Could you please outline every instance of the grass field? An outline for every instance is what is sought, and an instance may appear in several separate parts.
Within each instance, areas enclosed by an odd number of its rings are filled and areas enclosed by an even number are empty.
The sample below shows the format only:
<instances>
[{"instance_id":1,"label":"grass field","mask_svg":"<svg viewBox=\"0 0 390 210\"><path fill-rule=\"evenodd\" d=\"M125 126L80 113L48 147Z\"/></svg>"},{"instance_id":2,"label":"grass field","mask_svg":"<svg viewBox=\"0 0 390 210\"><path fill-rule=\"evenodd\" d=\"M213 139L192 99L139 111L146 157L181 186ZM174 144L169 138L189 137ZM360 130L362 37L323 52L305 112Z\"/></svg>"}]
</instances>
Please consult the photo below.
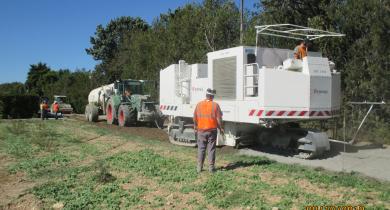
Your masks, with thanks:
<instances>
[{"instance_id":1,"label":"grass field","mask_svg":"<svg viewBox=\"0 0 390 210\"><path fill-rule=\"evenodd\" d=\"M72 119L57 121L52 120L43 122L35 120L0 120L0 209L32 208L95 209L225 209L270 209L275 206L281 209L303 209L308 205L361 205L368 209L390 209L390 184L361 177L357 174L333 173L318 169L311 169L296 165L289 165L277 163L264 158L237 156L233 150L219 149L217 153L217 162L218 170L214 175L207 172L196 174L196 149L174 146L165 141L150 139L132 134Z\"/></svg>"}]
</instances>

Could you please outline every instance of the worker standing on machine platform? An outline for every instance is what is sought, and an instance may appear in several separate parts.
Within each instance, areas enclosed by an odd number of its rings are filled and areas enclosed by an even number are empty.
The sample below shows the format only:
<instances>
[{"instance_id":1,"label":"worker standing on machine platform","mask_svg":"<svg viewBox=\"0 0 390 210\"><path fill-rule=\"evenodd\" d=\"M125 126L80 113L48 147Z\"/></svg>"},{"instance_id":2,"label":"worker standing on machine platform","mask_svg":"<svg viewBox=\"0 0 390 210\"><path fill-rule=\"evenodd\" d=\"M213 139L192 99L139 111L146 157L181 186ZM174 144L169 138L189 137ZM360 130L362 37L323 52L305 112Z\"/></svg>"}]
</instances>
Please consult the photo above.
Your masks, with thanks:
<instances>
[{"instance_id":1,"label":"worker standing on machine platform","mask_svg":"<svg viewBox=\"0 0 390 210\"><path fill-rule=\"evenodd\" d=\"M307 43L303 40L301 40L298 45L294 48L294 58L297 59L301 59L301 60L305 57L307 56Z\"/></svg>"},{"instance_id":2,"label":"worker standing on machine platform","mask_svg":"<svg viewBox=\"0 0 390 210\"><path fill-rule=\"evenodd\" d=\"M53 113L55 114L55 119L57 120L58 119L59 105L57 101L54 101L53 105L52 106Z\"/></svg>"},{"instance_id":3,"label":"worker standing on machine platform","mask_svg":"<svg viewBox=\"0 0 390 210\"><path fill-rule=\"evenodd\" d=\"M220 108L217 103L213 101L216 91L211 89L207 89L206 95L206 99L198 103L194 112L194 118L193 116L194 124L194 129L197 134L198 154L198 159L197 172L199 173L202 171L205 158L206 149L208 149L209 170L211 173L215 172L216 141L218 132L217 133L217 129L220 129L220 132L223 133L222 122L222 113Z\"/></svg>"}]
</instances>

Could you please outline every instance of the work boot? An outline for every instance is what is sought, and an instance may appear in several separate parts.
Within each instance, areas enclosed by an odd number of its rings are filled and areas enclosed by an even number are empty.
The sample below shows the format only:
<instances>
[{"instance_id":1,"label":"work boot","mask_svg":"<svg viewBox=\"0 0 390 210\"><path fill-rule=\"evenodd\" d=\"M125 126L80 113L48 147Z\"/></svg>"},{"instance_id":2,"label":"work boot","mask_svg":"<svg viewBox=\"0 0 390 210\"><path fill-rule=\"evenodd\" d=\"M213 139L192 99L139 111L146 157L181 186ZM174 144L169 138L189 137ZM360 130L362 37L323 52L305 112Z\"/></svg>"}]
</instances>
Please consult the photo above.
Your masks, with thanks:
<instances>
[{"instance_id":1,"label":"work boot","mask_svg":"<svg viewBox=\"0 0 390 210\"><path fill-rule=\"evenodd\" d=\"M203 166L198 164L197 169L197 173L201 173L202 169L203 171Z\"/></svg>"},{"instance_id":2,"label":"work boot","mask_svg":"<svg viewBox=\"0 0 390 210\"><path fill-rule=\"evenodd\" d=\"M215 165L210 165L209 168L209 172L211 173L215 173L216 171L215 167L213 166Z\"/></svg>"}]
</instances>

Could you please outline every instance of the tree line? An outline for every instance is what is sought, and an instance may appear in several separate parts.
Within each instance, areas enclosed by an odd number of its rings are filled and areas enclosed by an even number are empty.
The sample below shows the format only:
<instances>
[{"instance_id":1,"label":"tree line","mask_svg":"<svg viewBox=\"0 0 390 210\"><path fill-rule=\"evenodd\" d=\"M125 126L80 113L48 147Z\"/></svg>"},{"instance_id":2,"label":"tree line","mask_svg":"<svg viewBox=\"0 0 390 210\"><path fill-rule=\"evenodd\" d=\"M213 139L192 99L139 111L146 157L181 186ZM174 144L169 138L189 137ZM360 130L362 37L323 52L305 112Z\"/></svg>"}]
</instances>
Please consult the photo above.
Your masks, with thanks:
<instances>
[{"instance_id":1,"label":"tree line","mask_svg":"<svg viewBox=\"0 0 390 210\"><path fill-rule=\"evenodd\" d=\"M110 21L107 25L98 25L94 34L90 39L91 46L85 51L99 62L92 71L86 71L52 70L42 63L31 65L27 81L23 84L5 84L0 86L1 93L12 85L19 94L23 87L28 94L51 95L56 92L69 95L78 112L83 112L83 107L87 102L87 95L90 89L113 81L120 78L145 79L159 81L159 70L183 58L189 63L205 63L207 52L223 49L240 45L240 9L232 0L205 0L200 3L190 3L178 8L159 15L151 24L138 17L119 17ZM289 23L342 33L347 36L341 38L313 41L312 45L314 50L321 51L323 55L336 63L336 68L342 72L343 101L377 101L388 100L390 95L390 1L382 0L259 0L255 5L251 5L244 15L245 32L243 45L255 46L255 25ZM259 46L293 48L295 44L288 40L268 37L262 38ZM389 126L390 110L389 106L382 106L377 109L379 123Z\"/></svg>"}]
</instances>

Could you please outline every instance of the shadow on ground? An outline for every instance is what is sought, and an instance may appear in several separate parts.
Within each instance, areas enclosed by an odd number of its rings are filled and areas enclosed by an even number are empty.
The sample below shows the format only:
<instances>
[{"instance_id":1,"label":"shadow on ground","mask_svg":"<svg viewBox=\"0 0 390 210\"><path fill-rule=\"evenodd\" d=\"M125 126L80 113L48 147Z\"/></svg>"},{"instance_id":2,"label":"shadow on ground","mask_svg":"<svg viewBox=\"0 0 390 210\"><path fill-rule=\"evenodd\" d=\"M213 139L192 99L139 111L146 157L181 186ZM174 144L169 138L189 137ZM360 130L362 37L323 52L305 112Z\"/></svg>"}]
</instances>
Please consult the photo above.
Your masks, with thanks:
<instances>
[{"instance_id":1,"label":"shadow on ground","mask_svg":"<svg viewBox=\"0 0 390 210\"><path fill-rule=\"evenodd\" d=\"M237 161L229 164L225 166L218 168L218 170L228 171L229 170L234 170L238 168L242 168L249 167L256 165L268 165L273 163L276 161L268 160L251 160L249 161Z\"/></svg>"}]
</instances>

